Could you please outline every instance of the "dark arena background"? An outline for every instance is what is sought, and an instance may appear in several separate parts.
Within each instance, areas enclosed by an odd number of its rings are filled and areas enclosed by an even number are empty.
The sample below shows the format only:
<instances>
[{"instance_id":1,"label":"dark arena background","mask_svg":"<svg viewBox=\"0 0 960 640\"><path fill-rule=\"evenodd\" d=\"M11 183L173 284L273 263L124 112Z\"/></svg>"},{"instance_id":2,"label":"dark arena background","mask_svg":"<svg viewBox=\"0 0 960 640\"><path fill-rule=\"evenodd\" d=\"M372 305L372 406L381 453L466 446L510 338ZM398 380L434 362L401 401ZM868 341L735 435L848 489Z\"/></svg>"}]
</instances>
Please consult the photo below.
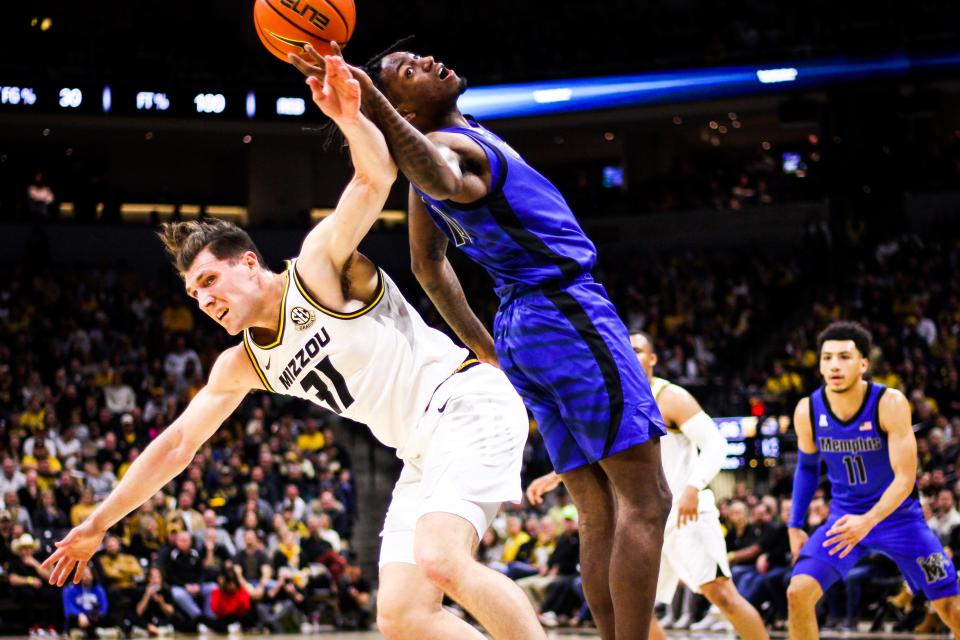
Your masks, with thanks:
<instances>
[{"instance_id":1,"label":"dark arena background","mask_svg":"<svg viewBox=\"0 0 960 640\"><path fill-rule=\"evenodd\" d=\"M960 4L951 0L893 3L719 1L447 2L357 0L357 27L344 57L358 64L409 34L407 49L433 55L470 81L460 107L498 133L557 186L600 251L596 271L628 328L650 334L660 359L656 373L689 389L728 439L724 468L713 482L736 584L776 636L785 636L791 559L785 522L797 455L792 408L820 385L816 334L833 320L858 320L873 333L869 378L902 391L909 400L918 448L917 480L926 519L953 559L960 550L957 467L960 441ZM230 633L376 638L377 537L401 462L359 425L291 398L254 392L206 443L184 473L111 530L89 566L109 605L90 628L69 630L77 614L37 568L58 541L105 498L143 448L167 427L201 387L219 351L236 343L189 300L155 233L160 222L214 216L244 225L276 271L297 251L309 227L331 211L351 172L347 152L327 143L325 121L297 71L268 54L252 29L252 0L78 2L33 0L0 7L0 633L105 637ZM825 595L818 609L823 636L907 637L948 632L921 595L912 593L889 558L871 554ZM477 551L483 563L510 562L522 543L537 541L544 575L557 536L575 535L576 511L562 491L540 506L506 503ZM379 222L360 248L392 276L430 324L449 332L411 273L407 234L407 185L401 174ZM551 636L596 637L574 567L526 589ZM704 598L681 587L670 606L656 609L670 637L734 637ZM252 587L252 615L241 625L220 626L205 610L219 575L233 563ZM498 306L488 276L451 246L449 253L473 309L489 327ZM534 423L524 455L523 485L552 468ZM830 513L828 490L815 497L805 524L812 531Z\"/></svg>"}]
</instances>

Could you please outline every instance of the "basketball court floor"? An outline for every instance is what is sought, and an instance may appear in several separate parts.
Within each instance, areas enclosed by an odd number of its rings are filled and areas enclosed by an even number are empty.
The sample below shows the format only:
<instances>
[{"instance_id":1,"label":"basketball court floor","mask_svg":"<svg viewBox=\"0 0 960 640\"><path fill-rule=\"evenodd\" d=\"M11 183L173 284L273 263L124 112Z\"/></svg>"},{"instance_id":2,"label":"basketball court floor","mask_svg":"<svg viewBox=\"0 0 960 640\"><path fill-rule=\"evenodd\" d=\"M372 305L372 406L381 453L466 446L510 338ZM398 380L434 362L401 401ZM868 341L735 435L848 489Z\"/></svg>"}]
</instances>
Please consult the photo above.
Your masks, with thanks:
<instances>
[{"instance_id":1,"label":"basketball court floor","mask_svg":"<svg viewBox=\"0 0 960 640\"><path fill-rule=\"evenodd\" d=\"M229 637L233 640L307 640L311 639L324 640L381 640L385 637L376 631L362 632L336 632L331 631L305 635L263 635L251 633ZM898 633L836 633L825 631L820 636L824 638L864 639L878 640L916 638L943 639L947 635L929 635ZM667 635L671 638L694 640L724 640L737 638L732 633L669 631ZM548 639L553 640L596 640L600 637L592 630L571 630L559 629L548 632ZM770 635L774 638L786 638L785 632L774 632ZM179 634L173 638L189 638L197 640L198 636ZM209 640L224 639L228 636L209 635ZM30 640L25 636L10 636L11 640Z\"/></svg>"}]
</instances>

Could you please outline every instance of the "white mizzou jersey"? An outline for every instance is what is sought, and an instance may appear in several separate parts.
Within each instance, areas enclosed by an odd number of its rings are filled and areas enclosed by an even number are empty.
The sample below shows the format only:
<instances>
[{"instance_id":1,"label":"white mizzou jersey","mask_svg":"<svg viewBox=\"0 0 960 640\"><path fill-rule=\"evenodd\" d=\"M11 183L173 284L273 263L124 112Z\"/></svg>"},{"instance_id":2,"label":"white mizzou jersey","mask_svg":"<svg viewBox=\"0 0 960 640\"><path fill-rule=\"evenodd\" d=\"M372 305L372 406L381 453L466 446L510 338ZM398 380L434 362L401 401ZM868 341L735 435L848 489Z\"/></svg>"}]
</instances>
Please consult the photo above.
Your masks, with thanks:
<instances>
[{"instance_id":1,"label":"white mizzou jersey","mask_svg":"<svg viewBox=\"0 0 960 640\"><path fill-rule=\"evenodd\" d=\"M424 434L414 434L436 388L463 365L470 352L457 346L444 334L428 326L385 273L378 269L378 287L373 301L359 309L347 312L332 311L317 303L298 276L295 259L288 261L286 289L281 303L279 329L275 341L265 345L256 344L248 328L243 334L244 347L265 388L272 392L306 399L344 417L367 425L381 442L396 449L400 458L414 457L420 454L413 442L422 443Z\"/></svg>"},{"instance_id":2,"label":"white mizzou jersey","mask_svg":"<svg viewBox=\"0 0 960 640\"><path fill-rule=\"evenodd\" d=\"M662 465L673 496L674 507L679 500L693 473L699 454L698 445L675 425L667 425L667 435L660 439ZM700 512L716 510L716 503L714 493L709 489L704 489L699 492L698 500ZM657 402L663 390L674 384L666 380L655 376L651 382L651 390Z\"/></svg>"}]
</instances>

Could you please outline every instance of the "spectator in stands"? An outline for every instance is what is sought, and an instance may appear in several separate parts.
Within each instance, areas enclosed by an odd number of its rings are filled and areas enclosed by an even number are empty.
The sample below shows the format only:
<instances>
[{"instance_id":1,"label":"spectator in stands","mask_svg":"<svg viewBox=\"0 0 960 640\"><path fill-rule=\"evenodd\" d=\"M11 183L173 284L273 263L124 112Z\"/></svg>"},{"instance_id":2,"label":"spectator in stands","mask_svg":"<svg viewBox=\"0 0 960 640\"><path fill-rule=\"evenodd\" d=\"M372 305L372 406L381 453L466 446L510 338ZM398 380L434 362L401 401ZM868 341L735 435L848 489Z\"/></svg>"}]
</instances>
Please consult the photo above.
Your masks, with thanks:
<instances>
[{"instance_id":1,"label":"spectator in stands","mask_svg":"<svg viewBox=\"0 0 960 640\"><path fill-rule=\"evenodd\" d=\"M71 582L64 586L62 596L64 615L66 622L66 627L72 640L78 640L82 638L94 639L98 637L97 632L100 628L109 626L107 618L109 603L107 594L102 585L95 583L92 570L87 565L83 572L81 584L77 585Z\"/></svg>"},{"instance_id":2,"label":"spectator in stands","mask_svg":"<svg viewBox=\"0 0 960 640\"><path fill-rule=\"evenodd\" d=\"M164 584L163 575L159 567L153 566L149 569L147 583L139 593L134 611L135 615L135 624L144 629L152 636L168 636L172 634L176 617L176 612L172 595L168 586Z\"/></svg>"},{"instance_id":3,"label":"spectator in stands","mask_svg":"<svg viewBox=\"0 0 960 640\"><path fill-rule=\"evenodd\" d=\"M75 527L87 518L96 508L97 504L94 498L94 490L89 487L84 487L80 493L80 501L72 507L70 514L71 526Z\"/></svg>"},{"instance_id":4,"label":"spectator in stands","mask_svg":"<svg viewBox=\"0 0 960 640\"><path fill-rule=\"evenodd\" d=\"M26 509L20 506L19 497L16 492L10 491L3 495L3 503L0 507L7 511L13 521L22 525L25 531L29 532L33 532L33 524L30 512Z\"/></svg>"},{"instance_id":5,"label":"spectator in stands","mask_svg":"<svg viewBox=\"0 0 960 640\"><path fill-rule=\"evenodd\" d=\"M234 558L234 563L240 570L245 580L256 587L263 587L270 580L272 573L270 561L265 551L262 549L260 539L256 531L251 529L245 529L242 549Z\"/></svg>"},{"instance_id":6,"label":"spectator in stands","mask_svg":"<svg viewBox=\"0 0 960 640\"><path fill-rule=\"evenodd\" d=\"M933 514L931 518L927 520L927 524L935 531L942 542L947 543L954 528L960 525L960 513L956 508L956 499L952 490L948 488L943 488L937 494L935 502L931 505Z\"/></svg>"},{"instance_id":7,"label":"spectator in stands","mask_svg":"<svg viewBox=\"0 0 960 640\"><path fill-rule=\"evenodd\" d=\"M7 570L10 587L10 594L20 613L18 618L38 630L49 628L52 634L56 635L57 620L61 618L61 608L58 601L60 595L55 588L46 583L50 573L41 569L41 564L34 556L37 549L37 543L29 533L24 533L11 543L13 556L8 565Z\"/></svg>"},{"instance_id":8,"label":"spectator in stands","mask_svg":"<svg viewBox=\"0 0 960 640\"><path fill-rule=\"evenodd\" d=\"M201 555L192 545L192 538L189 532L180 531L175 534L174 545L163 559L163 570L170 584L173 600L181 612L185 614L190 621L197 623L201 621L202 611L201 607L213 586L203 583L203 568Z\"/></svg>"},{"instance_id":9,"label":"spectator in stands","mask_svg":"<svg viewBox=\"0 0 960 640\"><path fill-rule=\"evenodd\" d=\"M129 616L131 607L135 601L138 583L143 580L143 569L135 556L122 552L120 539L114 535L108 535L104 542L104 550L94 557L94 563L97 568L107 592L109 599L119 616L124 614Z\"/></svg>"},{"instance_id":10,"label":"spectator in stands","mask_svg":"<svg viewBox=\"0 0 960 640\"><path fill-rule=\"evenodd\" d=\"M210 609L214 616L205 623L220 633L226 632L237 633L245 627L254 627L257 623L257 618L252 605L250 594L238 578L237 573L227 566L220 574L210 596Z\"/></svg>"},{"instance_id":11,"label":"spectator in stands","mask_svg":"<svg viewBox=\"0 0 960 640\"><path fill-rule=\"evenodd\" d=\"M27 187L27 208L32 222L42 222L51 220L57 217L54 210L53 205L55 198L54 192L46 182L43 173L37 172L32 183Z\"/></svg>"},{"instance_id":12,"label":"spectator in stands","mask_svg":"<svg viewBox=\"0 0 960 640\"><path fill-rule=\"evenodd\" d=\"M18 469L16 460L10 457L4 457L2 464L2 471L0 471L0 495L4 495L10 491L16 492L26 484L26 476Z\"/></svg>"},{"instance_id":13,"label":"spectator in stands","mask_svg":"<svg viewBox=\"0 0 960 640\"><path fill-rule=\"evenodd\" d=\"M45 538L60 539L70 527L70 522L67 516L57 505L53 491L45 490L40 493L40 503L34 513L34 530Z\"/></svg>"},{"instance_id":14,"label":"spectator in stands","mask_svg":"<svg viewBox=\"0 0 960 640\"><path fill-rule=\"evenodd\" d=\"M338 582L337 594L338 593L339 614L336 621L337 628L345 630L365 630L369 627L372 616L372 607L373 603L371 595L372 588L369 580L364 576L361 567L351 562L346 567L343 575Z\"/></svg>"}]
</instances>

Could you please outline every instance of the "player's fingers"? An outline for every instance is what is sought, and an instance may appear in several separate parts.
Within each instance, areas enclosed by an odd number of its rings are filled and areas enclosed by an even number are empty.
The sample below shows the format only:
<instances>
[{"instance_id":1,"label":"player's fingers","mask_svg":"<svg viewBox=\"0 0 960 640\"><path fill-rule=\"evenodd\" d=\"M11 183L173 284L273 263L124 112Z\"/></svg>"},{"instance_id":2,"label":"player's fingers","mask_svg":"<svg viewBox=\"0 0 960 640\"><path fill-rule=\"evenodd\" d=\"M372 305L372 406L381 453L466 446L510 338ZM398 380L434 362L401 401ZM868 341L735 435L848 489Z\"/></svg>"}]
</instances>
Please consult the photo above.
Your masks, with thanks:
<instances>
[{"instance_id":1,"label":"player's fingers","mask_svg":"<svg viewBox=\"0 0 960 640\"><path fill-rule=\"evenodd\" d=\"M304 50L313 61L318 65L323 65L323 58L315 49L312 45L306 43Z\"/></svg>"},{"instance_id":2,"label":"player's fingers","mask_svg":"<svg viewBox=\"0 0 960 640\"><path fill-rule=\"evenodd\" d=\"M40 568L43 570L46 570L54 566L59 558L63 553L61 550L57 549L42 563Z\"/></svg>"},{"instance_id":3,"label":"player's fingers","mask_svg":"<svg viewBox=\"0 0 960 640\"><path fill-rule=\"evenodd\" d=\"M298 55L293 53L288 53L288 61L305 76L310 76L323 73L322 67L312 65Z\"/></svg>"},{"instance_id":4,"label":"player's fingers","mask_svg":"<svg viewBox=\"0 0 960 640\"><path fill-rule=\"evenodd\" d=\"M83 574L83 566L80 560L77 560L76 565L74 569L74 579L73 581L75 585L79 585L81 583Z\"/></svg>"},{"instance_id":5,"label":"player's fingers","mask_svg":"<svg viewBox=\"0 0 960 640\"><path fill-rule=\"evenodd\" d=\"M330 44L332 50L335 55L342 58L342 50L340 46L336 41L332 41Z\"/></svg>"}]
</instances>

